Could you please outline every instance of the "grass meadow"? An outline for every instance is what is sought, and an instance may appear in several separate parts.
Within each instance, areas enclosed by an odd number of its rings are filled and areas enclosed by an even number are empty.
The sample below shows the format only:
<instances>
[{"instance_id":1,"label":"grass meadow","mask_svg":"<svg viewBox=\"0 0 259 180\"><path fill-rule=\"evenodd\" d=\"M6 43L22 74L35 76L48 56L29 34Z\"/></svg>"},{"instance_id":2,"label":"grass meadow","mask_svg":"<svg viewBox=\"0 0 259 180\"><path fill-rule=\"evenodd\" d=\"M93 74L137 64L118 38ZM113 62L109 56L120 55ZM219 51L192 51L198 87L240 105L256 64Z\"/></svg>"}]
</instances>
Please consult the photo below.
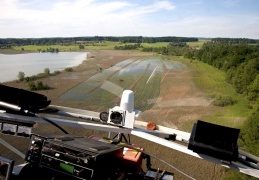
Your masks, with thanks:
<instances>
[{"instance_id":1,"label":"grass meadow","mask_svg":"<svg viewBox=\"0 0 259 180\"><path fill-rule=\"evenodd\" d=\"M35 45L17 46L12 48L17 51L21 51L22 49L25 51L39 51L39 49L42 51L46 50L51 47L52 48L56 49L57 47L59 50L60 51L81 51L85 49L86 50L113 50L115 45L124 45L118 42L106 41L102 41L104 42L89 42L82 44L84 45L84 49L80 49L79 46L79 44L75 45ZM142 43L140 44L144 47L165 47L170 43L166 42L158 42L156 43ZM187 45L191 46L189 47L199 48L205 43L209 40L200 40L197 42L187 42ZM129 44L136 44L134 43L126 43Z\"/></svg>"},{"instance_id":2,"label":"grass meadow","mask_svg":"<svg viewBox=\"0 0 259 180\"><path fill-rule=\"evenodd\" d=\"M203 44L210 41L211 40L200 40L197 42L187 42L187 45L191 46L189 47L197 48L201 48Z\"/></svg>"},{"instance_id":3,"label":"grass meadow","mask_svg":"<svg viewBox=\"0 0 259 180\"><path fill-rule=\"evenodd\" d=\"M51 48L50 47L55 49L58 48L60 52L61 51L81 51L85 49L90 50L113 50L115 45L119 45L119 43L117 42L106 41L102 43L86 43L82 45L84 45L84 49L80 49L79 47L79 43L78 45L31 45L21 46L17 46L12 49L20 51L23 47L24 51L38 51L39 49L43 51L44 49L46 52L47 48Z\"/></svg>"},{"instance_id":4,"label":"grass meadow","mask_svg":"<svg viewBox=\"0 0 259 180\"><path fill-rule=\"evenodd\" d=\"M210 98L214 98L220 96L231 96L237 102L233 105L231 105L224 107L215 107L213 113L209 116L203 117L203 119L209 122L223 125L231 127L241 128L245 120L249 113L249 102L243 95L236 93L234 87L230 84L225 81L225 73L209 65L199 61L194 61L190 62L190 60L182 58L182 61L187 64L192 71L193 75L193 79L196 86L203 92L206 97ZM190 124L186 124L186 126L190 126Z\"/></svg>"}]
</instances>

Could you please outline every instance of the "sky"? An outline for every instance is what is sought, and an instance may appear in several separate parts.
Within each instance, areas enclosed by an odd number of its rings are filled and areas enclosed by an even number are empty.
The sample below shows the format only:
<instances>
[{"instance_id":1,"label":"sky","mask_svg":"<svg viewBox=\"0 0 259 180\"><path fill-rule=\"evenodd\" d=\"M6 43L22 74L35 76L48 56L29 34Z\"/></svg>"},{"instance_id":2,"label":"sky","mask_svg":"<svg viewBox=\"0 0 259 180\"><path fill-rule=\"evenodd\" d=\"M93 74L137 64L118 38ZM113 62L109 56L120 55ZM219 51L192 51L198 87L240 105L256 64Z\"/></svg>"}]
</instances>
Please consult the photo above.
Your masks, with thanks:
<instances>
[{"instance_id":1,"label":"sky","mask_svg":"<svg viewBox=\"0 0 259 180\"><path fill-rule=\"evenodd\" d=\"M153 37L170 36L216 38L214 37L234 38L244 38L259 39L259 0L0 0L0 38L33 38L56 37L106 36L144 36Z\"/></svg>"}]
</instances>

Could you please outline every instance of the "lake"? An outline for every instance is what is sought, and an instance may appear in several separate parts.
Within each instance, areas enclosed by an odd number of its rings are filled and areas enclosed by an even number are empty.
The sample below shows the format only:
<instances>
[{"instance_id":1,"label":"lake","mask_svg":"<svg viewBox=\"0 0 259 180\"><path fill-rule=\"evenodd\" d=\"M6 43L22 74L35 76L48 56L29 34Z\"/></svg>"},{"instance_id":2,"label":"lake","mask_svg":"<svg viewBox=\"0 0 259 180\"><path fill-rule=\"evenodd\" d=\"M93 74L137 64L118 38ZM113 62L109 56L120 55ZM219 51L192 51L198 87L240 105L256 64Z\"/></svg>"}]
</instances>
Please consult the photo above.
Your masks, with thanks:
<instances>
[{"instance_id":1,"label":"lake","mask_svg":"<svg viewBox=\"0 0 259 180\"><path fill-rule=\"evenodd\" d=\"M37 53L15 54L0 54L0 82L3 82L10 81L18 79L17 76L19 72L24 72L26 76L30 76L43 72L45 68L49 68L51 73L52 73L57 70L63 70L68 67L71 67L76 66L82 63L82 61L83 61L87 59L87 53L85 52L60 52L58 53Z\"/></svg>"}]
</instances>

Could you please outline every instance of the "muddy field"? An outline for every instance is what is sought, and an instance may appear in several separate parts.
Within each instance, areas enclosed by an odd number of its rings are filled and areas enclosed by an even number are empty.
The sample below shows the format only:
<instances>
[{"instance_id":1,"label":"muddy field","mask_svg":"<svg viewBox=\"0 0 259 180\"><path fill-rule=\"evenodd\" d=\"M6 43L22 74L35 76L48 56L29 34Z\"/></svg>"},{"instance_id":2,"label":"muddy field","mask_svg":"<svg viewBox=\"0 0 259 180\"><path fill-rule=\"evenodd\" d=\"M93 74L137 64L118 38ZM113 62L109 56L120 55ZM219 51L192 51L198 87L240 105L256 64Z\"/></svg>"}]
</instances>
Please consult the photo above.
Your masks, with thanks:
<instances>
[{"instance_id":1,"label":"muddy field","mask_svg":"<svg viewBox=\"0 0 259 180\"><path fill-rule=\"evenodd\" d=\"M142 113L138 119L144 121L154 121L158 124L169 127L181 129L182 125L188 123L193 123L201 117L206 115L213 111L213 107L210 103L210 101L203 96L203 93L196 88L192 80L192 72L187 68L176 71L166 71L161 79L160 94L152 108ZM90 106L86 103L74 102L59 99L59 97L66 93L67 91L91 77L100 72L100 66L102 70L106 69L125 59L152 56L152 54L129 51L118 51L100 50L98 51L89 51L88 58L80 65L73 68L73 72L64 72L56 76L52 76L42 80L43 83L52 87L54 89L38 92L47 96L52 102L52 104L96 111L103 111L97 106ZM164 147L153 143L148 142L139 138L132 137L131 141L142 146L143 146L147 152L168 162L177 168L196 179L222 179L226 169L209 162L204 161ZM1 139L2 138L11 144L18 144L18 149L23 152L26 151L28 139L22 138L16 138L4 135L0 135ZM175 170L168 167L155 160L152 163L153 167L158 167L175 173L175 179L188 179L188 178ZM103 133L90 130L80 130L66 127L71 134L89 135L96 133L103 135ZM52 128L51 126L46 125L44 126L38 126L34 132L39 133L49 131L56 133L61 133L57 130ZM0 145L1 151L4 150L4 155L10 155L17 160L18 163L22 162L22 159L8 151L4 146ZM6 83L6 85L27 89L27 85L23 83L11 82ZM173 59L177 62L180 59Z\"/></svg>"}]
</instances>

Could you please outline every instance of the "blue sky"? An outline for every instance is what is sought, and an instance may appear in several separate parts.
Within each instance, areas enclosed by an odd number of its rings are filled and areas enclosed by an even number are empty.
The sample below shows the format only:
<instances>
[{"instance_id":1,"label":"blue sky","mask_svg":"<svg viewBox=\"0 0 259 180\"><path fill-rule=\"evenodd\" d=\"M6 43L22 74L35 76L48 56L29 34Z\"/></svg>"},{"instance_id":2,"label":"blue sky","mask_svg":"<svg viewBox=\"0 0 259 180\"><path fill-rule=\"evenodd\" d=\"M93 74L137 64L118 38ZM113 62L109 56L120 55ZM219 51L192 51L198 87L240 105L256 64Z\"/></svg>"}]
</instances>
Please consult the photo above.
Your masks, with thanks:
<instances>
[{"instance_id":1,"label":"blue sky","mask_svg":"<svg viewBox=\"0 0 259 180\"><path fill-rule=\"evenodd\" d=\"M0 38L30 38L53 37L103 36L172 36L195 37L213 37L248 38L259 39L259 0L0 0Z\"/></svg>"}]
</instances>

